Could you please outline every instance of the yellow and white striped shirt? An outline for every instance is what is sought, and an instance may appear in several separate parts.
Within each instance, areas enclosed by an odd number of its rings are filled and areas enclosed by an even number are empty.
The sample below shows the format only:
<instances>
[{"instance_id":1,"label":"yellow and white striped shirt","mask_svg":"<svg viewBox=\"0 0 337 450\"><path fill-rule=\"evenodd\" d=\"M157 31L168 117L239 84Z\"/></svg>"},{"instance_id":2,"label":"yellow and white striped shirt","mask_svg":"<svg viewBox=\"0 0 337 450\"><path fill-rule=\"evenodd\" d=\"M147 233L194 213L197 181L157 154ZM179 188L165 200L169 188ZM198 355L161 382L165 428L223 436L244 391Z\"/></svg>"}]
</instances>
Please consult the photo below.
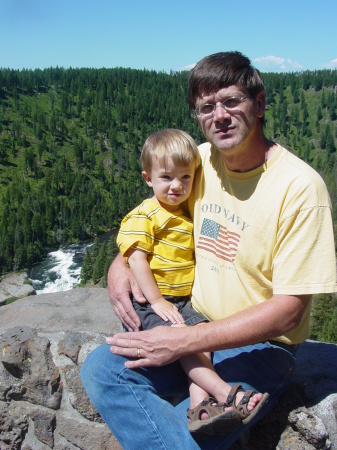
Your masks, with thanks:
<instances>
[{"instance_id":1,"label":"yellow and white striped shirt","mask_svg":"<svg viewBox=\"0 0 337 450\"><path fill-rule=\"evenodd\" d=\"M128 250L132 248L148 252L148 261L153 274L162 295L170 295L181 296L190 295L194 278L194 268L195 264L194 255L193 226L191 219L184 215L181 209L172 213L167 211L152 199L146 199L123 219L117 238L117 243L123 256L127 257Z\"/></svg>"}]
</instances>

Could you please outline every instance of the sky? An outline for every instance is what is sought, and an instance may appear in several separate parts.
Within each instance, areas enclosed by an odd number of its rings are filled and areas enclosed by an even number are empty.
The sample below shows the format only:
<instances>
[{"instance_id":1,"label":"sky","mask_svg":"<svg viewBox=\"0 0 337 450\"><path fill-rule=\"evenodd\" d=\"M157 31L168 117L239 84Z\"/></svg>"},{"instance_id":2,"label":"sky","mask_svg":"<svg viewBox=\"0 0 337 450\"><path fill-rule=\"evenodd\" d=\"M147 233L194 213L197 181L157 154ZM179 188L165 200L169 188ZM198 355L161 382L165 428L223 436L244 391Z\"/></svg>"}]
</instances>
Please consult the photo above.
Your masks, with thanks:
<instances>
[{"instance_id":1,"label":"sky","mask_svg":"<svg viewBox=\"0 0 337 450\"><path fill-rule=\"evenodd\" d=\"M331 0L169 0L0 0L0 68L23 69L42 69L50 67L79 68L111 68L118 67L153 70L161 72L188 70L206 55L222 51L238 50L250 58L261 72L288 72L308 70L337 69L337 0Z\"/></svg>"}]
</instances>

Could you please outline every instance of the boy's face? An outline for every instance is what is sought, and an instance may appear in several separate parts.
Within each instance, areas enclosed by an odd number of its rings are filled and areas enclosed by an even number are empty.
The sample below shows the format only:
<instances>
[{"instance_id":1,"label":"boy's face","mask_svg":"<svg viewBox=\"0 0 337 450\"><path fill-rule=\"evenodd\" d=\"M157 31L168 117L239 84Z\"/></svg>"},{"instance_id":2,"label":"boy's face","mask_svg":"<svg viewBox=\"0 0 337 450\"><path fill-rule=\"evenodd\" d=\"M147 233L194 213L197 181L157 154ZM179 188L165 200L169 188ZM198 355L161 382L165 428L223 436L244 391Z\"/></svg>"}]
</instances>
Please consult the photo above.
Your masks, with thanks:
<instances>
[{"instance_id":1,"label":"boy's face","mask_svg":"<svg viewBox=\"0 0 337 450\"><path fill-rule=\"evenodd\" d=\"M163 208L171 212L178 210L181 203L188 199L192 189L195 170L195 165L194 161L189 167L181 166L176 166L172 161L171 157L167 157L165 162L162 166L157 159L153 157L151 173L143 171L142 174L146 182L154 191L154 197Z\"/></svg>"}]
</instances>

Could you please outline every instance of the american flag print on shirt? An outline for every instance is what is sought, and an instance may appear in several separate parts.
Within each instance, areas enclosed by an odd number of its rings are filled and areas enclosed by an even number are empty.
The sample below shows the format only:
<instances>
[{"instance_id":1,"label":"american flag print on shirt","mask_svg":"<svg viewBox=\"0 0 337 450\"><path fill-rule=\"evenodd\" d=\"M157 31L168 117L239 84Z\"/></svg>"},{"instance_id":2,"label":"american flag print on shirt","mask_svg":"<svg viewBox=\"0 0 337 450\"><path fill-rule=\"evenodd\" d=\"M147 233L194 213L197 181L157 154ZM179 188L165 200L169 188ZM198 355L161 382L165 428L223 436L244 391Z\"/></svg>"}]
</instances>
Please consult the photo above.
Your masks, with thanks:
<instances>
[{"instance_id":1,"label":"american flag print on shirt","mask_svg":"<svg viewBox=\"0 0 337 450\"><path fill-rule=\"evenodd\" d=\"M217 257L226 261L234 263L240 239L240 235L234 232L228 231L227 228L212 220L208 219L204 219L202 225L197 247L212 253L217 256Z\"/></svg>"}]
</instances>

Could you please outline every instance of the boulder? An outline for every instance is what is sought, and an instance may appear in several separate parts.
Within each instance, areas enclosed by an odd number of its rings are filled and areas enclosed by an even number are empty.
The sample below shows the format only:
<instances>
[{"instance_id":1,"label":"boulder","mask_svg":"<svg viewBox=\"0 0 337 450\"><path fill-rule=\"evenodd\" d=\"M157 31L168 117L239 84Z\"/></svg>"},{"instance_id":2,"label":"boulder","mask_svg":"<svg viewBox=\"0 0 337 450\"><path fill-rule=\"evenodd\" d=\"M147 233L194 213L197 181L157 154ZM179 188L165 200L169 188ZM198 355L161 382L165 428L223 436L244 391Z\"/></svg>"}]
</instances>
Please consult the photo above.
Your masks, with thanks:
<instances>
[{"instance_id":1,"label":"boulder","mask_svg":"<svg viewBox=\"0 0 337 450\"><path fill-rule=\"evenodd\" d=\"M95 347L104 342L106 336L123 330L109 303L106 288L78 288L70 291L26 297L8 305L0 306L0 342L1 346L0 369L0 449L46 450L50 449L117 450L122 449L88 398L80 381L79 373L81 365L87 356ZM307 341L300 346L290 389L281 399L275 410L254 426L237 442L232 446L232 450L290 450L337 449L337 345Z\"/></svg>"},{"instance_id":2,"label":"boulder","mask_svg":"<svg viewBox=\"0 0 337 450\"><path fill-rule=\"evenodd\" d=\"M34 288L29 281L28 276L26 272L17 272L19 273L12 272L0 278L0 305L5 302L12 299L23 298L30 295L34 295L36 292Z\"/></svg>"}]
</instances>

